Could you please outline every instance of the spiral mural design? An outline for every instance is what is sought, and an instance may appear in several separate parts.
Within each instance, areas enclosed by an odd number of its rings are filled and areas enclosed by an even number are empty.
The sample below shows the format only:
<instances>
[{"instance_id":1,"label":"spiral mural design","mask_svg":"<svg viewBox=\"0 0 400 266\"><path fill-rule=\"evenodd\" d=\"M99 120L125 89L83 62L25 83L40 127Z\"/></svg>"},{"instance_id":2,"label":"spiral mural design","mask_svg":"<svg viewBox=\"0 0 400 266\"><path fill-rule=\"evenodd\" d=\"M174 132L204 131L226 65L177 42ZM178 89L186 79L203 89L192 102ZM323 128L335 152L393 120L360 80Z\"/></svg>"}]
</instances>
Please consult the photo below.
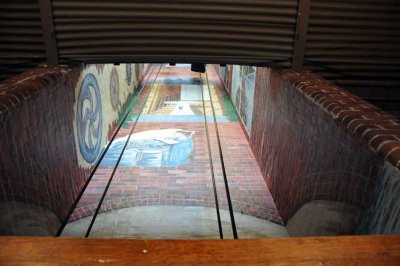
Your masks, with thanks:
<instances>
[{"instance_id":1,"label":"spiral mural design","mask_svg":"<svg viewBox=\"0 0 400 266\"><path fill-rule=\"evenodd\" d=\"M77 134L80 152L84 159L89 163L93 163L97 157L100 149L102 134L102 109L101 96L97 80L93 74L89 73L84 78L81 85L78 99L76 123L77 129Z\"/></svg>"}]
</instances>

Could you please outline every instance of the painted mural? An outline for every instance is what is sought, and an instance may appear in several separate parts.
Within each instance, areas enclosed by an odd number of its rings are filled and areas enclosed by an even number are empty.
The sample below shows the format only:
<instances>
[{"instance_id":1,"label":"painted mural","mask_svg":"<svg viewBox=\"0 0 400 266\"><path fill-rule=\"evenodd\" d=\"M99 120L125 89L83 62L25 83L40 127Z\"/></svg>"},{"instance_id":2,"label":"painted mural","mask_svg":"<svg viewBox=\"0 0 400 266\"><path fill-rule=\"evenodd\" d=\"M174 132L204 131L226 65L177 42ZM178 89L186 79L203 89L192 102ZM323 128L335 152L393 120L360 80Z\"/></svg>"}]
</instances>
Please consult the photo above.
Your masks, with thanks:
<instances>
[{"instance_id":1,"label":"painted mural","mask_svg":"<svg viewBox=\"0 0 400 266\"><path fill-rule=\"evenodd\" d=\"M192 135L196 132L180 129L164 129L160 130L150 130L132 134L130 138L120 162L118 166L132 167L136 166L143 167L174 167L189 163L189 157L193 150ZM128 140L128 135L114 140L102 161L100 166L109 167L115 166L125 144Z\"/></svg>"},{"instance_id":2,"label":"painted mural","mask_svg":"<svg viewBox=\"0 0 400 266\"><path fill-rule=\"evenodd\" d=\"M177 85L201 85L201 80L197 78L191 78L173 77L163 77L157 79L157 83L168 85L176 84Z\"/></svg>"},{"instance_id":3,"label":"painted mural","mask_svg":"<svg viewBox=\"0 0 400 266\"><path fill-rule=\"evenodd\" d=\"M139 79L140 75L140 74L142 71L142 65L139 64L135 64L135 76L137 80Z\"/></svg>"},{"instance_id":4,"label":"painted mural","mask_svg":"<svg viewBox=\"0 0 400 266\"><path fill-rule=\"evenodd\" d=\"M400 170L388 162L385 162L377 178L377 184L374 190L372 201L369 206L364 212L360 220L360 225L357 230L357 234L400 234Z\"/></svg>"},{"instance_id":5,"label":"painted mural","mask_svg":"<svg viewBox=\"0 0 400 266\"><path fill-rule=\"evenodd\" d=\"M255 81L256 67L250 66L245 66L233 65L232 81L231 98L246 128L249 133L251 132L252 123L253 107L255 87Z\"/></svg>"},{"instance_id":6,"label":"painted mural","mask_svg":"<svg viewBox=\"0 0 400 266\"><path fill-rule=\"evenodd\" d=\"M154 99L154 101L146 103L144 108L143 113L151 115L158 115L179 116L180 122L183 117L186 117L190 120L194 118L188 116L199 116L200 121L203 121L203 116L204 112L203 107L203 99L204 97L206 114L211 116L212 112L210 102L211 98L219 100L214 102L215 112L217 116L223 116L223 108L222 108L216 91L214 85L210 85L211 96L210 94L207 85L197 85L200 81L193 79L194 84L188 82L192 79L186 81L183 79L163 78L162 81L167 83L159 85L160 90L155 90L151 92L149 97ZM183 84L178 84L181 80Z\"/></svg>"},{"instance_id":7,"label":"painted mural","mask_svg":"<svg viewBox=\"0 0 400 266\"><path fill-rule=\"evenodd\" d=\"M80 88L76 117L76 128L78 129L77 136L79 145L79 149L86 162L91 163L95 161L99 152L101 143L102 133L102 124L103 118L101 96L98 83L94 75L89 72L84 78Z\"/></svg>"},{"instance_id":8,"label":"painted mural","mask_svg":"<svg viewBox=\"0 0 400 266\"><path fill-rule=\"evenodd\" d=\"M125 79L128 86L132 85L131 84L132 75L131 64L126 64L126 79Z\"/></svg>"},{"instance_id":9,"label":"painted mural","mask_svg":"<svg viewBox=\"0 0 400 266\"><path fill-rule=\"evenodd\" d=\"M113 110L117 110L118 109L119 99L119 81L117 69L114 67L111 72L110 79L110 97L111 105L113 108Z\"/></svg>"},{"instance_id":10,"label":"painted mural","mask_svg":"<svg viewBox=\"0 0 400 266\"><path fill-rule=\"evenodd\" d=\"M221 66L219 65L215 65L217 68L219 76L224 84L227 91L229 94L231 91L231 77L232 65Z\"/></svg>"},{"instance_id":11,"label":"painted mural","mask_svg":"<svg viewBox=\"0 0 400 266\"><path fill-rule=\"evenodd\" d=\"M91 167L99 157L102 151L109 141L110 130L113 130L113 124L118 123L121 113L122 108L131 98L135 90L135 85L141 77L132 77L130 64L122 64L117 66L110 64L104 65L88 65L83 69L75 89L76 100L75 111L75 119L74 124L76 149L79 163L81 167ZM119 78L126 76L126 82Z\"/></svg>"}]
</instances>

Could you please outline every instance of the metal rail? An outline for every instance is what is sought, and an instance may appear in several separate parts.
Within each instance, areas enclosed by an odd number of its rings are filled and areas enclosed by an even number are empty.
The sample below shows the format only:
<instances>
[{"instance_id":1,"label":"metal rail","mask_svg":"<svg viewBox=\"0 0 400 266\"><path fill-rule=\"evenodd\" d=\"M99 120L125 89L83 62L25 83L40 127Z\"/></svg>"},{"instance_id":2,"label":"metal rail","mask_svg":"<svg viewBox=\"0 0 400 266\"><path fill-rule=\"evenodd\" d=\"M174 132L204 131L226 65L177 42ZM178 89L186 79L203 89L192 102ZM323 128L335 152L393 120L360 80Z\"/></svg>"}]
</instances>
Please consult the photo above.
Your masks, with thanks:
<instances>
[{"instance_id":1,"label":"metal rail","mask_svg":"<svg viewBox=\"0 0 400 266\"><path fill-rule=\"evenodd\" d=\"M229 212L231 220L232 231L233 233L234 239L238 239L237 231L236 226L235 220L233 212L233 208L231 200L228 181L225 166L222 150L219 132L218 127L218 123L216 118L215 111L212 99L207 72L207 69L205 71L208 91L210 96L210 100L213 117L215 130L216 133L219 152L222 170L227 199L228 203Z\"/></svg>"},{"instance_id":2,"label":"metal rail","mask_svg":"<svg viewBox=\"0 0 400 266\"><path fill-rule=\"evenodd\" d=\"M204 121L207 139L208 152L209 156L210 167L212 179L214 196L215 200L216 210L217 215L219 232L220 236L220 239L223 239L223 234L221 220L219 208L219 204L217 190L216 184L215 177L213 162L211 151L210 139L209 134L207 122L207 116L205 106L204 94L203 89L203 82L200 73L200 82L201 80L200 88L202 97L203 109L204 117Z\"/></svg>"}]
</instances>

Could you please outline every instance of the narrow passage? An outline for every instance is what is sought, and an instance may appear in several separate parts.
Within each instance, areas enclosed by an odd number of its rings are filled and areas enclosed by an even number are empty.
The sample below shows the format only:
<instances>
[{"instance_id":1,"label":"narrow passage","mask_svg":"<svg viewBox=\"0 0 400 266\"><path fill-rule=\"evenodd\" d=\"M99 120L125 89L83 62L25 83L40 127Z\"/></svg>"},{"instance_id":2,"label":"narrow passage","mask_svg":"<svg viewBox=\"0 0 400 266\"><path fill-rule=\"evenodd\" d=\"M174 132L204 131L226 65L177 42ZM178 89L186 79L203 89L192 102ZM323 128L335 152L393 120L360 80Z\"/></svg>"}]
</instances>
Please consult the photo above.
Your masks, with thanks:
<instances>
[{"instance_id":1,"label":"narrow passage","mask_svg":"<svg viewBox=\"0 0 400 266\"><path fill-rule=\"evenodd\" d=\"M142 88L137 91L133 100L133 106L101 161L64 227L60 236L152 239L190 239L215 238L232 239L236 230L239 238L278 237L286 237L287 233L260 171L235 111L213 67L208 65L206 75L190 71L190 65L180 65L174 66L160 65L154 66ZM221 160L222 156L230 197L228 199ZM219 134L221 153L219 147L216 126ZM230 213L229 200L233 208Z\"/></svg>"}]
</instances>

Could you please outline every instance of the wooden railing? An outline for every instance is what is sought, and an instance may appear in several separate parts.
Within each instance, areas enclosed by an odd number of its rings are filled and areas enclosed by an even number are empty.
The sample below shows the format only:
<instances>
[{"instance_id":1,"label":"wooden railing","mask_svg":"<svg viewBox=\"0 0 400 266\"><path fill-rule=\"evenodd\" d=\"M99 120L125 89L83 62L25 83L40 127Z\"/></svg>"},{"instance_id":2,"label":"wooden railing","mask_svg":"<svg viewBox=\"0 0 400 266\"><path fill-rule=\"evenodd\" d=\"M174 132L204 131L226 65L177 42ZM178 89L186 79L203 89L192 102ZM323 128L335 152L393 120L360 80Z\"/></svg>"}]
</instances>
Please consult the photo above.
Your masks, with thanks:
<instances>
[{"instance_id":1,"label":"wooden railing","mask_svg":"<svg viewBox=\"0 0 400 266\"><path fill-rule=\"evenodd\" d=\"M275 239L236 240L137 240L115 239L40 238L41 237L0 237L0 265L86 265L99 264L122 265L400 265L400 235L396 236L355 236L333 237L318 237Z\"/></svg>"}]
</instances>

